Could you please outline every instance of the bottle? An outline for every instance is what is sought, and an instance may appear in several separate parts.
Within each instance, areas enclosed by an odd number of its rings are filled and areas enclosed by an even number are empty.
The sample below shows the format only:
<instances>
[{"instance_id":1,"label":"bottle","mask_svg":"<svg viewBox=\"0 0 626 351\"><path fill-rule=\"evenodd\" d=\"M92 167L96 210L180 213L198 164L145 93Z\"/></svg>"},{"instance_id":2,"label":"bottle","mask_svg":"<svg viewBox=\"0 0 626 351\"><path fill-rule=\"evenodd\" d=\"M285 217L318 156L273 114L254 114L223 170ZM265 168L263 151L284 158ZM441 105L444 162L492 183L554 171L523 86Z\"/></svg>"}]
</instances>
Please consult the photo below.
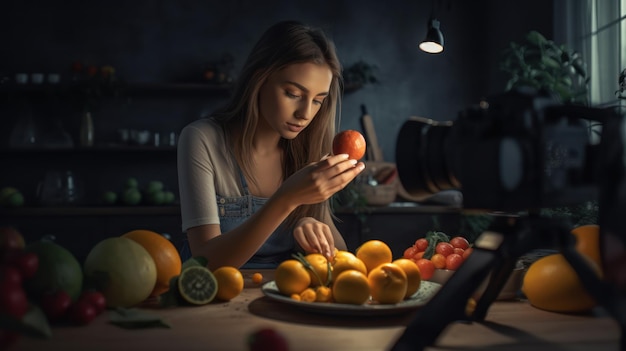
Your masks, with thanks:
<instances>
[{"instance_id":1,"label":"bottle","mask_svg":"<svg viewBox=\"0 0 626 351\"><path fill-rule=\"evenodd\" d=\"M93 146L94 142L94 128L92 116L90 111L85 111L82 116L80 130L80 145L83 147L89 147Z\"/></svg>"}]
</instances>

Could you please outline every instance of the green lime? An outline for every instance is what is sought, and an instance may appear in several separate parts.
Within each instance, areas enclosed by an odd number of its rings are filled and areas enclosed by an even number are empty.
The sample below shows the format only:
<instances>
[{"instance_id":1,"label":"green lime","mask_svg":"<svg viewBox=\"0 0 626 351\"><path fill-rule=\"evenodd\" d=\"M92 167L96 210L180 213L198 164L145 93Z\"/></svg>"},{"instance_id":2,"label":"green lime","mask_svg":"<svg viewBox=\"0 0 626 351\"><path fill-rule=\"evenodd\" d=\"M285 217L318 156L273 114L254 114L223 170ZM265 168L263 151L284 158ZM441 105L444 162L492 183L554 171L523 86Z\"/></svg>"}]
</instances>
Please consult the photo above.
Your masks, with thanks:
<instances>
[{"instance_id":1,"label":"green lime","mask_svg":"<svg viewBox=\"0 0 626 351\"><path fill-rule=\"evenodd\" d=\"M149 203L155 205L161 205L165 203L165 195L163 191L155 191L147 194Z\"/></svg>"},{"instance_id":2,"label":"green lime","mask_svg":"<svg viewBox=\"0 0 626 351\"><path fill-rule=\"evenodd\" d=\"M126 185L125 183L126 188L137 188L138 186L138 181L137 179L133 177L129 177L126 181Z\"/></svg>"},{"instance_id":3,"label":"green lime","mask_svg":"<svg viewBox=\"0 0 626 351\"><path fill-rule=\"evenodd\" d=\"M14 194L18 192L17 188L11 187L5 187L1 189L0 190L0 205L8 205L9 203L9 198Z\"/></svg>"},{"instance_id":4,"label":"green lime","mask_svg":"<svg viewBox=\"0 0 626 351\"><path fill-rule=\"evenodd\" d=\"M19 192L15 192L8 197L7 202L7 206L12 207L20 207L24 205L24 199L23 195Z\"/></svg>"},{"instance_id":5,"label":"green lime","mask_svg":"<svg viewBox=\"0 0 626 351\"><path fill-rule=\"evenodd\" d=\"M189 303L196 305L203 305L211 302L216 296L218 288L217 281L212 272L207 268L203 266L191 266L184 269L178 278L178 289L182 298Z\"/></svg>"},{"instance_id":6,"label":"green lime","mask_svg":"<svg viewBox=\"0 0 626 351\"><path fill-rule=\"evenodd\" d=\"M107 204L115 204L117 200L117 195L115 192L111 191L105 191L102 198L104 203Z\"/></svg>"},{"instance_id":7,"label":"green lime","mask_svg":"<svg viewBox=\"0 0 626 351\"><path fill-rule=\"evenodd\" d=\"M163 182L155 180L149 182L146 188L146 192L150 194L156 192L162 191L164 187L164 186Z\"/></svg>"},{"instance_id":8,"label":"green lime","mask_svg":"<svg viewBox=\"0 0 626 351\"><path fill-rule=\"evenodd\" d=\"M140 203L142 198L141 192L136 188L129 188L124 191L122 199L125 204L130 205L136 205Z\"/></svg>"},{"instance_id":9,"label":"green lime","mask_svg":"<svg viewBox=\"0 0 626 351\"><path fill-rule=\"evenodd\" d=\"M164 204L170 204L174 202L175 198L175 196L173 192L171 191L165 191L164 194Z\"/></svg>"}]
</instances>

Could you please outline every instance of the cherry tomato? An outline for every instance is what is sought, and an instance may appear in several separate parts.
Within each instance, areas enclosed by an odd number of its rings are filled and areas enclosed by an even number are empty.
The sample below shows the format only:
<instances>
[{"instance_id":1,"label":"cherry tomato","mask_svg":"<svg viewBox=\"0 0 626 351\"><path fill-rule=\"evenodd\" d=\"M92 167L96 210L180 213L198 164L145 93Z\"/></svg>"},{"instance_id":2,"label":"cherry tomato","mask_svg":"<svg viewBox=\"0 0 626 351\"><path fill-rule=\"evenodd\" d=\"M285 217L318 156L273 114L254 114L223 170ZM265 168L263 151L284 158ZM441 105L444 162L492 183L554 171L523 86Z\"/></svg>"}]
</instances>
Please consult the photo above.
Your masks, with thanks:
<instances>
[{"instance_id":1,"label":"cherry tomato","mask_svg":"<svg viewBox=\"0 0 626 351\"><path fill-rule=\"evenodd\" d=\"M29 303L25 292L21 285L17 285L6 282L3 282L0 286L0 314L7 314L16 318L21 319L26 313L29 307Z\"/></svg>"},{"instance_id":2,"label":"cherry tomato","mask_svg":"<svg viewBox=\"0 0 626 351\"><path fill-rule=\"evenodd\" d=\"M433 276L435 269L433 262L427 259L422 258L422 259L417 260L416 264L417 264L420 271L421 278L425 280L429 280Z\"/></svg>"},{"instance_id":3,"label":"cherry tomato","mask_svg":"<svg viewBox=\"0 0 626 351\"><path fill-rule=\"evenodd\" d=\"M68 312L69 308L72 304L72 300L70 296L66 291L62 290L58 290L54 292L44 293L41 298L40 303L40 307L50 322L58 321L64 318Z\"/></svg>"},{"instance_id":4,"label":"cherry tomato","mask_svg":"<svg viewBox=\"0 0 626 351\"><path fill-rule=\"evenodd\" d=\"M90 323L97 316L96 312L96 308L87 301L83 300L80 300L73 304L69 308L69 318L71 322L77 325L85 325Z\"/></svg>"},{"instance_id":5,"label":"cherry tomato","mask_svg":"<svg viewBox=\"0 0 626 351\"><path fill-rule=\"evenodd\" d=\"M250 351L288 351L289 347L288 343L284 336L275 330L271 328L263 328L256 331L248 337L248 345Z\"/></svg>"},{"instance_id":6,"label":"cherry tomato","mask_svg":"<svg viewBox=\"0 0 626 351\"><path fill-rule=\"evenodd\" d=\"M106 306L106 299L104 295L100 292L95 290L85 290L79 298L79 301L85 301L94 306L96 310L96 314L101 314L105 310Z\"/></svg>"},{"instance_id":7,"label":"cherry tomato","mask_svg":"<svg viewBox=\"0 0 626 351\"><path fill-rule=\"evenodd\" d=\"M455 246L453 254L454 253L459 254L459 255L463 256L465 250L461 248L456 247Z\"/></svg>"},{"instance_id":8,"label":"cherry tomato","mask_svg":"<svg viewBox=\"0 0 626 351\"><path fill-rule=\"evenodd\" d=\"M0 265L0 284L4 284L4 283L12 285L21 286L23 280L20 271L16 267L2 264L4 265Z\"/></svg>"},{"instance_id":9,"label":"cherry tomato","mask_svg":"<svg viewBox=\"0 0 626 351\"><path fill-rule=\"evenodd\" d=\"M418 260L422 258L423 258L424 253L426 252L423 251L422 251L415 253L415 255L413 257L414 260Z\"/></svg>"},{"instance_id":10,"label":"cherry tomato","mask_svg":"<svg viewBox=\"0 0 626 351\"><path fill-rule=\"evenodd\" d=\"M36 253L32 252L23 252L15 258L13 265L18 268L24 280L28 279L34 276L38 269L39 265L39 258Z\"/></svg>"},{"instance_id":11,"label":"cherry tomato","mask_svg":"<svg viewBox=\"0 0 626 351\"><path fill-rule=\"evenodd\" d=\"M459 236L457 236L450 239L450 243L453 247L458 248L460 248L464 250L468 248L469 247L469 243L467 239L463 237Z\"/></svg>"},{"instance_id":12,"label":"cherry tomato","mask_svg":"<svg viewBox=\"0 0 626 351\"><path fill-rule=\"evenodd\" d=\"M446 267L446 256L443 255L439 253L434 253L430 260L432 261L436 269L445 269Z\"/></svg>"},{"instance_id":13,"label":"cherry tomato","mask_svg":"<svg viewBox=\"0 0 626 351\"><path fill-rule=\"evenodd\" d=\"M413 257L418 250L415 246L410 246L404 251L403 256L405 258L409 258L409 259Z\"/></svg>"},{"instance_id":14,"label":"cherry tomato","mask_svg":"<svg viewBox=\"0 0 626 351\"><path fill-rule=\"evenodd\" d=\"M454 252L454 248L450 243L446 242L440 242L436 245L435 250L435 252L442 255L446 257Z\"/></svg>"},{"instance_id":15,"label":"cherry tomato","mask_svg":"<svg viewBox=\"0 0 626 351\"><path fill-rule=\"evenodd\" d=\"M446 268L450 270L456 270L460 267L463 262L463 258L460 254L453 253L446 257Z\"/></svg>"},{"instance_id":16,"label":"cherry tomato","mask_svg":"<svg viewBox=\"0 0 626 351\"><path fill-rule=\"evenodd\" d=\"M463 256L462 254L464 260L466 260L469 256L472 253L473 249L474 248L470 247L468 248L464 251Z\"/></svg>"},{"instance_id":17,"label":"cherry tomato","mask_svg":"<svg viewBox=\"0 0 626 351\"><path fill-rule=\"evenodd\" d=\"M425 251L428 247L428 241L424 238L420 238L415 241L414 245L418 250L419 251Z\"/></svg>"}]
</instances>

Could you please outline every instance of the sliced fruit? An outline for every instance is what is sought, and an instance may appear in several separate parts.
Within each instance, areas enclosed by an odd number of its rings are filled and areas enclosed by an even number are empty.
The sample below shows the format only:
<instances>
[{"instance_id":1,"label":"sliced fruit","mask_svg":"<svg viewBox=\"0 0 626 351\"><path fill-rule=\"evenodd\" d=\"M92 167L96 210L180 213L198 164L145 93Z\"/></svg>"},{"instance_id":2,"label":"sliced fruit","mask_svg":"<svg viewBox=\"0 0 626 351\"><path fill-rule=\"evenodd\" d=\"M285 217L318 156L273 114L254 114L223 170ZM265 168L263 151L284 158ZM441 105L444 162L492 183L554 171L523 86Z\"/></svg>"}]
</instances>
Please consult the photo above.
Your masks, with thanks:
<instances>
[{"instance_id":1,"label":"sliced fruit","mask_svg":"<svg viewBox=\"0 0 626 351\"><path fill-rule=\"evenodd\" d=\"M181 297L188 303L196 305L203 305L211 302L216 297L218 289L218 283L214 275L208 268L200 266L191 266L183 270L177 280L178 288Z\"/></svg>"}]
</instances>

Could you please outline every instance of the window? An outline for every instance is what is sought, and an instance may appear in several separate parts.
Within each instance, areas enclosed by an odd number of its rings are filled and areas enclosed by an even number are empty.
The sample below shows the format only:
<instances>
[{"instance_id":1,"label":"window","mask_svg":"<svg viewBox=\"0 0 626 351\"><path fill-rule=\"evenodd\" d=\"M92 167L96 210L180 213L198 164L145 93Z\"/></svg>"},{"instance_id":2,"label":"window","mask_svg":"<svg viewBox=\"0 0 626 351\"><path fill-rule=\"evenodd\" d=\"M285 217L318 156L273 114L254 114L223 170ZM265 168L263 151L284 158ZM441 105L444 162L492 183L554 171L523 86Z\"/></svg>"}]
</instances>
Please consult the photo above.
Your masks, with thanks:
<instances>
[{"instance_id":1,"label":"window","mask_svg":"<svg viewBox=\"0 0 626 351\"><path fill-rule=\"evenodd\" d=\"M589 90L590 94L589 98L593 106L626 106L626 100L618 98L616 92L619 88L619 74L626 69L626 0L555 0L554 4L555 28L555 42L562 43L579 52L585 60L590 78Z\"/></svg>"}]
</instances>

